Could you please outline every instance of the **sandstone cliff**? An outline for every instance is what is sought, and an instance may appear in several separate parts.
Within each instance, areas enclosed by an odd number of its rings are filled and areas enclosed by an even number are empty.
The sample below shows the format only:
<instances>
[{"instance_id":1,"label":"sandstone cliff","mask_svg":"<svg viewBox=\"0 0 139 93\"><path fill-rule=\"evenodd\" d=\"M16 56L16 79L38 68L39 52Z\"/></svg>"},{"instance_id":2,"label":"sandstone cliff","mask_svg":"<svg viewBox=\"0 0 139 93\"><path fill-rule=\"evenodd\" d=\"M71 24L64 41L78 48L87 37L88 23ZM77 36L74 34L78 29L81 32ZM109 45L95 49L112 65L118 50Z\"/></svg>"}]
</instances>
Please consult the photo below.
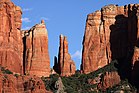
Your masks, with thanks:
<instances>
[{"instance_id":1,"label":"sandstone cliff","mask_svg":"<svg viewBox=\"0 0 139 93\"><path fill-rule=\"evenodd\" d=\"M25 30L23 39L24 41L24 66L25 74L40 76L49 76L50 74L50 62L49 58L48 45L48 36L44 21L43 19L41 22L41 23L34 26L28 31L26 31Z\"/></svg>"},{"instance_id":2,"label":"sandstone cliff","mask_svg":"<svg viewBox=\"0 0 139 93\"><path fill-rule=\"evenodd\" d=\"M49 76L50 72L50 64L48 48L48 36L44 21L42 20L41 24L38 24L33 27L28 31L21 31L21 23L22 25L21 17L22 13L21 8L15 5L9 0L1 0L0 3L0 21L1 19L0 24L0 65L12 71L13 72L23 74L28 74L40 76Z\"/></svg>"},{"instance_id":3,"label":"sandstone cliff","mask_svg":"<svg viewBox=\"0 0 139 93\"><path fill-rule=\"evenodd\" d=\"M110 4L112 5L105 6L100 10L102 11L97 11L88 15L86 23L86 27L85 32L83 43L83 51L81 69L83 73L89 73L98 70L98 69L110 64L112 60L116 59L119 63L115 66L118 68L118 75L117 72L110 72L105 75L104 76L105 80L100 84L104 88L106 88L112 86L120 81L119 78L120 75L120 79L126 79L126 78L134 85L138 88L139 88L139 80L138 82L139 75L137 71L139 70L138 68L139 60L139 9L139 4L131 4L123 6L119 6Z\"/></svg>"},{"instance_id":4,"label":"sandstone cliff","mask_svg":"<svg viewBox=\"0 0 139 93\"><path fill-rule=\"evenodd\" d=\"M20 7L15 5L9 0L0 0L0 65L9 69L14 72L18 73L22 73L22 59L23 61L22 54L23 49L22 44L22 39L20 29L21 31L21 13L22 15L21 9Z\"/></svg>"},{"instance_id":5,"label":"sandstone cliff","mask_svg":"<svg viewBox=\"0 0 139 93\"><path fill-rule=\"evenodd\" d=\"M71 61L71 57L68 51L68 45L67 38L65 36L61 35L60 36L60 43L59 50L58 59L58 63L56 58L55 57L56 60L55 61L54 70L59 74L62 76L72 76L70 75L75 74L76 69L75 64L73 61L72 59Z\"/></svg>"},{"instance_id":6,"label":"sandstone cliff","mask_svg":"<svg viewBox=\"0 0 139 93\"><path fill-rule=\"evenodd\" d=\"M108 65L112 60L117 59L120 65L120 67L124 67L125 65L125 68L121 68L121 70L128 71L130 70L126 68L131 68L131 59L133 55L134 47L137 46L138 46L139 28L138 30L139 24L139 19L138 21L139 15L139 5L137 4L130 4L125 6L121 6L111 5L105 6L100 10L102 11L97 11L88 15L86 23L85 36L84 34L83 48L82 63L81 68L83 72L84 73L88 73L96 70L105 66L106 65ZM123 62L128 61L125 63Z\"/></svg>"}]
</instances>

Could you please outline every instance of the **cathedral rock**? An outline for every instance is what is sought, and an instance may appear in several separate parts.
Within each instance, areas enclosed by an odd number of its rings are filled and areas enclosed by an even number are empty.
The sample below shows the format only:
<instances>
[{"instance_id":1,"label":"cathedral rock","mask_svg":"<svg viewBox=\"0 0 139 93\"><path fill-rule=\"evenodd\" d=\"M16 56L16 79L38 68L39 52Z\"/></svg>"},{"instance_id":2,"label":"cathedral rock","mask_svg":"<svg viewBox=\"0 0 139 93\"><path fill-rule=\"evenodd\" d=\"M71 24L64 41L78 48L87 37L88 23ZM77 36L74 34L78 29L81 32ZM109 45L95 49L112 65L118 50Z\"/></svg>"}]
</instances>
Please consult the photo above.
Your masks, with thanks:
<instances>
[{"instance_id":1,"label":"cathedral rock","mask_svg":"<svg viewBox=\"0 0 139 93\"><path fill-rule=\"evenodd\" d=\"M137 69L135 65L139 63L139 54L138 50L139 44L139 4L131 4L123 6L119 6L110 4L112 5L104 6L102 9L88 15L86 23L86 27L85 32L83 43L83 51L81 69L83 73L87 73L95 71L109 64L111 61L116 59L118 62L117 69L118 67L119 74L121 78L128 77L126 78L131 78L131 73L134 74Z\"/></svg>"},{"instance_id":2,"label":"cathedral rock","mask_svg":"<svg viewBox=\"0 0 139 93\"><path fill-rule=\"evenodd\" d=\"M76 68L75 63L74 63L72 59L71 61L71 57L68 51L68 45L67 38L65 36L61 35L60 36L60 42L59 51L58 58L58 63L57 60L56 56L55 58L55 62L54 67L53 67L56 72L62 76L70 76L74 74L75 74Z\"/></svg>"},{"instance_id":3,"label":"cathedral rock","mask_svg":"<svg viewBox=\"0 0 139 93\"><path fill-rule=\"evenodd\" d=\"M22 23L21 18L22 12L20 7L15 5L9 0L0 0L0 65L14 72L22 74L23 72L23 64L22 66L23 60L22 56L23 52L22 40L21 31L21 25Z\"/></svg>"},{"instance_id":4,"label":"cathedral rock","mask_svg":"<svg viewBox=\"0 0 139 93\"><path fill-rule=\"evenodd\" d=\"M25 74L40 76L49 76L50 74L50 62L48 48L48 35L45 25L44 20L42 20L40 24L37 24L30 29L31 30L25 31L24 30L24 35L23 39L24 43L24 55L23 53L24 57L24 68Z\"/></svg>"},{"instance_id":5,"label":"cathedral rock","mask_svg":"<svg viewBox=\"0 0 139 93\"><path fill-rule=\"evenodd\" d=\"M0 42L0 65L5 68L10 70L15 73L23 74L27 74L39 76L49 76L50 74L50 64L48 48L48 36L44 21L43 22L43 19L41 23L36 25L29 30L27 31L21 31L21 23L22 25L21 17L22 13L21 8L15 5L9 0L0 0Z\"/></svg>"}]
</instances>

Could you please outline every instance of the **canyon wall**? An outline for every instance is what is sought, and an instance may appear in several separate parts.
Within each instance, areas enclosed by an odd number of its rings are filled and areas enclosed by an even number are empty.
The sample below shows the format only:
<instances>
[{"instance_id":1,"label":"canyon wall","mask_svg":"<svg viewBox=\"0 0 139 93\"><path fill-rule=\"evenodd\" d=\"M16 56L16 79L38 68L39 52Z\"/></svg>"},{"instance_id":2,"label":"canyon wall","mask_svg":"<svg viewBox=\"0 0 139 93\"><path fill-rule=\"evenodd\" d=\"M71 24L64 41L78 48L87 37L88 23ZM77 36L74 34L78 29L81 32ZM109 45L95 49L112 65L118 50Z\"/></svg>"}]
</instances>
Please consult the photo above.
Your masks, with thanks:
<instances>
[{"instance_id":1,"label":"canyon wall","mask_svg":"<svg viewBox=\"0 0 139 93\"><path fill-rule=\"evenodd\" d=\"M22 12L20 7L15 5L9 0L0 0L0 65L6 68L7 68L12 71L17 73L21 73L21 74L23 73L22 60L23 60L22 55L23 50L22 43L22 39L20 29L21 31L21 22L22 24L21 18Z\"/></svg>"},{"instance_id":2,"label":"canyon wall","mask_svg":"<svg viewBox=\"0 0 139 93\"><path fill-rule=\"evenodd\" d=\"M123 6L111 5L113 4L106 6L105 5L102 9L88 15L86 23L86 27L85 32L83 43L83 51L81 69L83 72L84 73L88 73L94 71L107 65L113 60L115 59L119 61L118 62L120 70L125 70L122 72L125 73L127 72L123 72L131 70L132 64L132 62L131 62L134 52L134 48L135 46L138 47L139 29L138 30L139 24L139 5L137 4L131 4Z\"/></svg>"},{"instance_id":3,"label":"canyon wall","mask_svg":"<svg viewBox=\"0 0 139 93\"><path fill-rule=\"evenodd\" d=\"M58 61L57 63L57 58L55 58L54 70L59 74L62 76L70 76L74 74L75 74L76 68L74 61L72 60L70 55L68 51L68 45L67 38L65 36L61 35L60 36L60 41L59 52L58 57Z\"/></svg>"}]
</instances>

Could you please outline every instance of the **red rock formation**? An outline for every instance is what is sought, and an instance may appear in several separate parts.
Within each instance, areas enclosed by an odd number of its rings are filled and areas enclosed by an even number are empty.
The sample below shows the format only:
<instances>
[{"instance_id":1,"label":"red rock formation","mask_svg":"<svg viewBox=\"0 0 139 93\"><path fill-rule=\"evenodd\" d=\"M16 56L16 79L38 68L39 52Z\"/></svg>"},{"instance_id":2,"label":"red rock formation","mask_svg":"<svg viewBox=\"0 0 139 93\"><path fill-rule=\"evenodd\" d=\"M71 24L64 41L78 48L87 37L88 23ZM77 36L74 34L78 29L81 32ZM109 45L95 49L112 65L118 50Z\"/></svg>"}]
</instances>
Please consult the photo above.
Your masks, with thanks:
<instances>
[{"instance_id":1,"label":"red rock formation","mask_svg":"<svg viewBox=\"0 0 139 93\"><path fill-rule=\"evenodd\" d=\"M43 76L49 76L50 74L50 62L49 58L48 45L48 36L44 21L43 21L39 24L38 24L33 27L28 31L24 32L25 36L24 37L24 54L25 52L24 56L25 62L24 61L25 65L24 63L25 69L25 73L30 75Z\"/></svg>"},{"instance_id":2,"label":"red rock formation","mask_svg":"<svg viewBox=\"0 0 139 93\"><path fill-rule=\"evenodd\" d=\"M135 47L134 50L133 59L132 57L132 61L133 67L138 60L139 62L139 48L137 47Z\"/></svg>"},{"instance_id":3,"label":"red rock formation","mask_svg":"<svg viewBox=\"0 0 139 93\"><path fill-rule=\"evenodd\" d=\"M110 88L114 86L115 85L119 84L121 80L120 81L120 77L117 72L106 72L106 73L102 79L102 80L98 85L98 89L105 90L108 88Z\"/></svg>"},{"instance_id":4,"label":"red rock formation","mask_svg":"<svg viewBox=\"0 0 139 93\"><path fill-rule=\"evenodd\" d=\"M40 78L36 77L26 76L19 76L17 77L11 74L4 74L0 73L0 93L53 93L51 92L46 90L43 82Z\"/></svg>"},{"instance_id":5,"label":"red rock formation","mask_svg":"<svg viewBox=\"0 0 139 93\"><path fill-rule=\"evenodd\" d=\"M138 74L139 68L139 48L137 47L135 47L134 50L134 52L132 60L132 64L133 66L132 67L131 80L134 85L139 89L139 72Z\"/></svg>"},{"instance_id":6,"label":"red rock formation","mask_svg":"<svg viewBox=\"0 0 139 93\"><path fill-rule=\"evenodd\" d=\"M22 73L22 59L23 61L22 56L22 39L20 30L21 28L21 17L22 11L21 13L21 8L15 5L9 0L0 0L0 65L7 68L12 71L18 73Z\"/></svg>"},{"instance_id":7,"label":"red rock formation","mask_svg":"<svg viewBox=\"0 0 139 93\"><path fill-rule=\"evenodd\" d=\"M60 36L60 41L59 52L58 59L58 63L56 62L55 61L54 70L62 76L70 76L74 74L75 74L76 69L75 64L73 61L72 59L71 61L71 57L68 51L68 45L67 38L65 36L61 35Z\"/></svg>"},{"instance_id":8,"label":"red rock formation","mask_svg":"<svg viewBox=\"0 0 139 93\"><path fill-rule=\"evenodd\" d=\"M114 59L117 59L119 63L120 62L125 62L122 60L130 60L128 59L132 58L132 53L134 49L134 46L138 45L139 31L138 29L139 25L139 5L137 4L131 4L129 5L123 6L109 5L102 8L101 11L97 11L93 13L89 14L87 19L85 32L83 44L83 51L82 60L81 69L83 72L84 73L88 73L94 71L107 65ZM125 65L125 63L123 63L121 66L122 67L126 66ZM124 68L128 68L130 67L126 67Z\"/></svg>"},{"instance_id":9,"label":"red rock formation","mask_svg":"<svg viewBox=\"0 0 139 93\"><path fill-rule=\"evenodd\" d=\"M103 90L104 91L108 88L110 88L114 86L115 85L119 84L121 80L120 81L120 77L116 71L111 71L113 72L106 72L104 75L101 73L96 77L93 79L88 79L88 83L92 85L97 84L97 89Z\"/></svg>"}]
</instances>

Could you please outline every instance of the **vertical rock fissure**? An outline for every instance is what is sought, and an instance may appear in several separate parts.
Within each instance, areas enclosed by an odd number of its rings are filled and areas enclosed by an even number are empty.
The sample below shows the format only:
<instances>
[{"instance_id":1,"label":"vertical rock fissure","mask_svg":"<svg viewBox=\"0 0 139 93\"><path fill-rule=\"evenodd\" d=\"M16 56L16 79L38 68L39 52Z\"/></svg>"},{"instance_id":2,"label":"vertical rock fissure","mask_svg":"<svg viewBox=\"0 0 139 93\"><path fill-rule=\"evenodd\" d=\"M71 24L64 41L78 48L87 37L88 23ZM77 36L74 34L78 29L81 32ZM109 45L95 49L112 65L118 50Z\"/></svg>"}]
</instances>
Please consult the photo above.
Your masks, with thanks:
<instances>
[{"instance_id":1,"label":"vertical rock fissure","mask_svg":"<svg viewBox=\"0 0 139 93\"><path fill-rule=\"evenodd\" d=\"M31 38L32 42L31 40L32 52L31 58L30 67L29 66L30 69L28 70L31 70L33 57L34 55L33 56L34 52L34 38L33 40L34 36L34 27L32 32L30 33L32 33L31 36L32 34Z\"/></svg>"},{"instance_id":2,"label":"vertical rock fissure","mask_svg":"<svg viewBox=\"0 0 139 93\"><path fill-rule=\"evenodd\" d=\"M102 39L101 35L100 31L101 33L101 27L103 24L102 19L99 26L99 32L100 42L101 43L102 43ZM100 44L100 45L101 48L101 44Z\"/></svg>"},{"instance_id":3,"label":"vertical rock fissure","mask_svg":"<svg viewBox=\"0 0 139 93\"><path fill-rule=\"evenodd\" d=\"M102 19L103 29L104 33L104 37L105 41L103 42L105 42L106 52L106 57L108 61L107 60L107 64L109 64L109 59L107 46L106 37L105 24L105 20ZM103 14L102 13L102 15L103 15Z\"/></svg>"},{"instance_id":4,"label":"vertical rock fissure","mask_svg":"<svg viewBox=\"0 0 139 93\"><path fill-rule=\"evenodd\" d=\"M25 66L26 62L26 37L27 36L23 37L23 74L25 75L26 74L25 69L26 71L26 64Z\"/></svg>"}]
</instances>

